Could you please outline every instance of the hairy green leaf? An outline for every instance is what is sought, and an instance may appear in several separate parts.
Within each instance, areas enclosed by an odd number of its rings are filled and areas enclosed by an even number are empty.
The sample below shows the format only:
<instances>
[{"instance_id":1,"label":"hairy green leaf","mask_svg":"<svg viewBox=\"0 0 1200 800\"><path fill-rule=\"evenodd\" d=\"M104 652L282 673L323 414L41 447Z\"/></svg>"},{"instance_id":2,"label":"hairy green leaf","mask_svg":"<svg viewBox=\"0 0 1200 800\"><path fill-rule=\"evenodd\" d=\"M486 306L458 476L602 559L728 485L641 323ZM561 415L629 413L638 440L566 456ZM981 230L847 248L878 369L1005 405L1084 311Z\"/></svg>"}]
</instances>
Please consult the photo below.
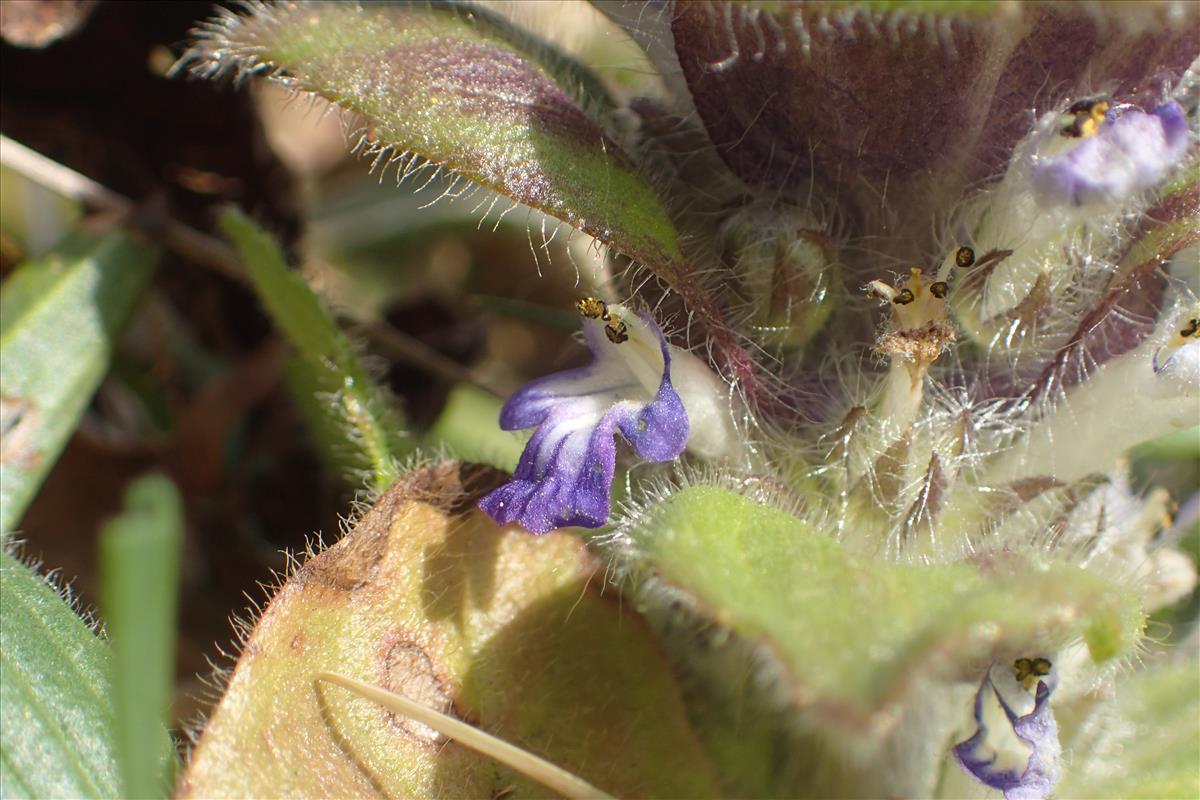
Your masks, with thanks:
<instances>
[{"instance_id":1,"label":"hairy green leaf","mask_svg":"<svg viewBox=\"0 0 1200 800\"><path fill-rule=\"evenodd\" d=\"M0 534L12 531L70 436L106 371L118 335L152 276L157 251L117 231L99 239L74 237L52 254L21 266L0 288L0 347L4 354L0 368Z\"/></svg>"},{"instance_id":2,"label":"hairy green leaf","mask_svg":"<svg viewBox=\"0 0 1200 800\"><path fill-rule=\"evenodd\" d=\"M293 383L314 390L324 401L320 405L330 424L345 431L350 460L370 476L372 485L379 491L385 490L396 476L397 457L402 451L401 419L395 409L381 393L363 367L354 349L320 300L300 275L289 270L277 244L240 211L230 208L221 216L221 230L237 249L247 266L247 271L268 313L303 357L292 368L310 372L302 381L293 376Z\"/></svg>"},{"instance_id":3,"label":"hairy green leaf","mask_svg":"<svg viewBox=\"0 0 1200 800\"><path fill-rule=\"evenodd\" d=\"M112 798L122 796L111 731L113 712L107 673L109 655L104 645L51 587L6 550L0 550L0 662L3 676L0 688L0 796L7 798L93 797Z\"/></svg>"},{"instance_id":4,"label":"hairy green leaf","mask_svg":"<svg viewBox=\"0 0 1200 800\"><path fill-rule=\"evenodd\" d=\"M206 727L176 793L184 797L259 796L544 797L546 789L417 723L314 678L321 671L336 672L386 689L456 717L542 757L616 796L705 797L718 793L714 775L686 721L679 695L660 651L640 620L603 593L602 569L577 538L561 532L538 538L516 529L500 530L472 506L474 497L500 476L493 471L449 464L403 476L345 538L305 564L282 587L253 629L225 694Z\"/></svg>"},{"instance_id":5,"label":"hairy green leaf","mask_svg":"<svg viewBox=\"0 0 1200 800\"><path fill-rule=\"evenodd\" d=\"M1034 565L1014 556L1012 564L996 559L981 564L907 565L855 557L838 542L811 529L802 519L713 486L684 489L653 509L634 531L635 540L662 583L683 589L696 599L701 613L768 649L781 662L793 695L802 705L847 721L866 719L900 699L924 678L976 681L980 664L1015 653L1053 650L1082 637L1097 663L1131 654L1145 618L1133 594L1073 565Z\"/></svg>"},{"instance_id":6,"label":"hairy green leaf","mask_svg":"<svg viewBox=\"0 0 1200 800\"><path fill-rule=\"evenodd\" d=\"M1102 798L1180 799L1200 797L1200 740L1197 736L1197 720L1200 716L1200 667L1194 658L1181 657L1175 663L1151 665L1146 670L1119 678L1116 699L1098 713L1098 724L1086 727L1073 746L1076 762L1065 774L1055 796L1067 799L1094 800Z\"/></svg>"},{"instance_id":7,"label":"hairy green leaf","mask_svg":"<svg viewBox=\"0 0 1200 800\"><path fill-rule=\"evenodd\" d=\"M198 74L269 72L288 87L322 97L365 118L373 147L385 169L395 161L401 175L420 175L425 159L578 227L669 276L682 263L675 229L651 188L612 139L587 113L577 98L588 97L587 106L606 104L599 82L589 72L486 11L463 4L406 3L387 5L300 3L256 7L247 15L226 14L204 26L189 59Z\"/></svg>"}]
</instances>

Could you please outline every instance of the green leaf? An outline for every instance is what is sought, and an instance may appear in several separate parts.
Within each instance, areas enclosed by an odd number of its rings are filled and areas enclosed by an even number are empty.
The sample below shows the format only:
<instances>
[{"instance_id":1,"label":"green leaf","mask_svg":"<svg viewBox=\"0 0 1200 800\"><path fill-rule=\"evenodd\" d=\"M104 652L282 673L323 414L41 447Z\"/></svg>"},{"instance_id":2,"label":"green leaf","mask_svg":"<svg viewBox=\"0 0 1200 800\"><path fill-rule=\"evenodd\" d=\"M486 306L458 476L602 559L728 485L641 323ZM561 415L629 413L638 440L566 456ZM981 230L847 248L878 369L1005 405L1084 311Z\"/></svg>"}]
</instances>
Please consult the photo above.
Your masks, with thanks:
<instances>
[{"instance_id":1,"label":"green leaf","mask_svg":"<svg viewBox=\"0 0 1200 800\"><path fill-rule=\"evenodd\" d=\"M397 458L403 451L401 422L398 414L369 377L352 346L317 296L300 275L288 269L282 253L274 241L238 209L230 208L223 213L220 223L224 235L232 242L246 264L248 273L261 301L274 321L303 357L302 366L311 373L306 380L293 378L293 383L310 387L328 401L321 404L331 423L347 433L347 445L354 463L369 475L373 486L379 491L385 490L397 474Z\"/></svg>"},{"instance_id":2,"label":"green leaf","mask_svg":"<svg viewBox=\"0 0 1200 800\"><path fill-rule=\"evenodd\" d=\"M1097 663L1132 654L1145 619L1135 595L1073 565L1031 564L1013 555L1009 564L995 558L985 571L969 563L937 565L900 564L854 556L838 542L815 531L801 519L719 488L700 486L682 490L654 507L632 535L660 580L695 597L704 614L750 641L763 644L779 658L794 696L844 723L864 721L902 698L923 678L976 681L979 664L1015 652L1050 651L1083 638Z\"/></svg>"},{"instance_id":3,"label":"green leaf","mask_svg":"<svg viewBox=\"0 0 1200 800\"><path fill-rule=\"evenodd\" d=\"M1151 666L1135 674L1118 677L1117 696L1100 723L1073 744L1075 761L1065 773L1055 795L1064 799L1096 800L1100 798L1185 799L1200 797L1200 740L1197 736L1197 720L1200 716L1200 666L1193 658L1179 658L1176 663Z\"/></svg>"},{"instance_id":4,"label":"green leaf","mask_svg":"<svg viewBox=\"0 0 1200 800\"><path fill-rule=\"evenodd\" d=\"M51 587L5 550L0 550L0 662L3 675L0 690L0 796L7 798L92 797L114 798L121 796L116 760L111 735L113 713L107 678L108 654L104 645Z\"/></svg>"},{"instance_id":5,"label":"green leaf","mask_svg":"<svg viewBox=\"0 0 1200 800\"><path fill-rule=\"evenodd\" d=\"M431 447L444 447L453 457L469 462L486 464L508 472L515 470L524 446L524 437L499 428L499 418L502 400L474 386L463 384L455 387L450 393L442 412L428 434L428 442Z\"/></svg>"},{"instance_id":6,"label":"green leaf","mask_svg":"<svg viewBox=\"0 0 1200 800\"><path fill-rule=\"evenodd\" d=\"M715 777L687 723L677 689L659 649L642 622L612 596L603 595L603 570L577 538L561 532L537 538L517 529L501 530L474 508L474 498L501 477L493 470L448 464L403 476L345 538L308 562L280 589L251 633L226 692L207 725L176 793L182 797L261 796L544 797L546 789L415 722L314 678L323 671L335 672L392 691L447 713L540 756L615 796L708 797L719 793Z\"/></svg>"},{"instance_id":7,"label":"green leaf","mask_svg":"<svg viewBox=\"0 0 1200 800\"><path fill-rule=\"evenodd\" d=\"M402 172L418 165L413 156L433 162L581 229L652 267L668 280L680 270L682 257L673 225L651 187L607 133L587 114L576 97L587 96L586 105L606 105L597 80L589 72L486 11L462 4L409 3L386 5L304 3L257 6L247 15L226 14L206 25L190 55L194 72L209 76L234 69L241 74L266 71L290 88L318 95L366 118L383 160L399 157Z\"/></svg>"},{"instance_id":8,"label":"green leaf","mask_svg":"<svg viewBox=\"0 0 1200 800\"><path fill-rule=\"evenodd\" d=\"M0 288L0 348L5 356L0 361L0 463L0 534L12 531L76 426L107 369L116 340L152 275L157 251L117 231L99 239L73 238L48 257L22 265Z\"/></svg>"},{"instance_id":9,"label":"green leaf","mask_svg":"<svg viewBox=\"0 0 1200 800\"><path fill-rule=\"evenodd\" d=\"M100 538L101 601L112 651L111 670L112 694L115 707L114 738L119 757L123 795L129 797L165 797L169 792L171 770L174 765L174 749L169 738L163 735L172 697L176 615L184 518L179 493L166 477L151 475L137 480L126 492L126 512L106 523Z\"/></svg>"},{"instance_id":10,"label":"green leaf","mask_svg":"<svg viewBox=\"0 0 1200 800\"><path fill-rule=\"evenodd\" d=\"M1200 460L1200 425L1166 435L1140 445L1131 452L1132 458L1149 458L1169 460L1184 460L1191 461Z\"/></svg>"}]
</instances>

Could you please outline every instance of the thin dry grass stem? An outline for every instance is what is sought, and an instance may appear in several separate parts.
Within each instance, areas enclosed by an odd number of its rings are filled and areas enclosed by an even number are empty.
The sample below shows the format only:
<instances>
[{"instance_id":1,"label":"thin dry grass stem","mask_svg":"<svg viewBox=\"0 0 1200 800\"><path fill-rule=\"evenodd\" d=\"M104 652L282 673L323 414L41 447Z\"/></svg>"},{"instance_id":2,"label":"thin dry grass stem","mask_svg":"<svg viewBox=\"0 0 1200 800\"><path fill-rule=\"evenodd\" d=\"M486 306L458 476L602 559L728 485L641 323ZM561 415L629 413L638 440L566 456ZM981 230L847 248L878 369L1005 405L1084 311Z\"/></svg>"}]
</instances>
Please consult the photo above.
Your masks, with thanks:
<instances>
[{"instance_id":1,"label":"thin dry grass stem","mask_svg":"<svg viewBox=\"0 0 1200 800\"><path fill-rule=\"evenodd\" d=\"M151 236L168 249L215 270L233 280L244 283L246 279L241 263L232 249L222 241L168 217L146 213L128 198L71 169L48 158L6 136L0 136L0 163L38 184L98 210L109 211L124 216L142 232Z\"/></svg>"},{"instance_id":2,"label":"thin dry grass stem","mask_svg":"<svg viewBox=\"0 0 1200 800\"><path fill-rule=\"evenodd\" d=\"M336 673L320 672L315 676L317 680L335 684L395 712L412 718L448 737L546 786L564 797L597 800L611 800L612 796L561 768L529 752L454 718L400 695Z\"/></svg>"}]
</instances>

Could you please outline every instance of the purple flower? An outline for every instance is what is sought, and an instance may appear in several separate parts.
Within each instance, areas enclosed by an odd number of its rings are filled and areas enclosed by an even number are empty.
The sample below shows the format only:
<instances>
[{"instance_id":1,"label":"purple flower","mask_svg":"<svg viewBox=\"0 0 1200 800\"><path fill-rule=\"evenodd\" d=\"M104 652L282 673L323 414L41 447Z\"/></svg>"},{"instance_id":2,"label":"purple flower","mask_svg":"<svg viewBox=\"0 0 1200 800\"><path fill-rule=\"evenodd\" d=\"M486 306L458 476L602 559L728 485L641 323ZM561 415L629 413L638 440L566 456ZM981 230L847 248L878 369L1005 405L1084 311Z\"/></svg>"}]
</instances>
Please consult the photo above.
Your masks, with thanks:
<instances>
[{"instance_id":1,"label":"purple flower","mask_svg":"<svg viewBox=\"0 0 1200 800\"><path fill-rule=\"evenodd\" d=\"M975 695L973 715L978 728L970 738L954 746L953 753L960 765L977 780L1004 793L1006 800L1040 800L1050 794L1059 776L1059 760L1061 752L1056 721L1049 707L1049 700L1057 679L1049 660L1042 658L1022 658L1015 661L1011 671L998 670L996 664L988 669ZM996 706L1004 715L990 726L984 717L997 717ZM1035 681L1036 686L1031 699L1029 688ZM1032 703L1032 708L1024 713L1019 711ZM1005 719L1009 730L1001 728Z\"/></svg>"},{"instance_id":2,"label":"purple flower","mask_svg":"<svg viewBox=\"0 0 1200 800\"><path fill-rule=\"evenodd\" d=\"M1070 151L1055 157L1038 156L1031 169L1032 183L1042 205L1070 205L1079 206L1100 202L1120 202L1157 184L1185 155L1189 145L1188 125L1182 109L1175 102L1168 102L1147 113L1136 109L1126 111L1101 127L1098 133L1083 140Z\"/></svg>"},{"instance_id":3,"label":"purple flower","mask_svg":"<svg viewBox=\"0 0 1200 800\"><path fill-rule=\"evenodd\" d=\"M504 430L537 429L524 451L511 481L480 500L479 507L501 525L515 522L537 535L566 526L599 527L608 519L616 455L614 436L618 429L643 459L666 462L680 455L689 440L689 419L683 403L671 381L671 351L659 327L647 316L638 316L619 306L588 298L578 305L584 317L584 338L595 359L590 365L541 378L520 389L504 404L499 421Z\"/></svg>"}]
</instances>

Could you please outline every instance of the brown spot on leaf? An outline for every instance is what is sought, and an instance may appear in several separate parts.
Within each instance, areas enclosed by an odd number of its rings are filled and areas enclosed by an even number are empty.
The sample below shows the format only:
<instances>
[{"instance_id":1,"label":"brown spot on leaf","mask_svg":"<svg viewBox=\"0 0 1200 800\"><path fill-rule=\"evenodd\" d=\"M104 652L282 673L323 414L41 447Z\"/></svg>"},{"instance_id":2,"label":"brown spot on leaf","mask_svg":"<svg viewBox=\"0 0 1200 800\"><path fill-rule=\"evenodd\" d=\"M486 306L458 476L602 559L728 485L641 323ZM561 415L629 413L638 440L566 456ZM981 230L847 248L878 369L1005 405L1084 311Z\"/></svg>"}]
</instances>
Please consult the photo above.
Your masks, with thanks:
<instances>
[{"instance_id":1,"label":"brown spot on leaf","mask_svg":"<svg viewBox=\"0 0 1200 800\"><path fill-rule=\"evenodd\" d=\"M429 708L450 714L453 706L452 689L445 671L438 669L428 650L403 631L396 631L384 638L379 670L381 686ZM400 733L434 748L445 742L446 738L425 724L388 710L382 710L391 725Z\"/></svg>"},{"instance_id":2,"label":"brown spot on leaf","mask_svg":"<svg viewBox=\"0 0 1200 800\"><path fill-rule=\"evenodd\" d=\"M0 396L0 464L21 469L28 469L34 466L40 461L41 457L32 447L32 436L37 424L38 414L33 402L24 397Z\"/></svg>"}]
</instances>

